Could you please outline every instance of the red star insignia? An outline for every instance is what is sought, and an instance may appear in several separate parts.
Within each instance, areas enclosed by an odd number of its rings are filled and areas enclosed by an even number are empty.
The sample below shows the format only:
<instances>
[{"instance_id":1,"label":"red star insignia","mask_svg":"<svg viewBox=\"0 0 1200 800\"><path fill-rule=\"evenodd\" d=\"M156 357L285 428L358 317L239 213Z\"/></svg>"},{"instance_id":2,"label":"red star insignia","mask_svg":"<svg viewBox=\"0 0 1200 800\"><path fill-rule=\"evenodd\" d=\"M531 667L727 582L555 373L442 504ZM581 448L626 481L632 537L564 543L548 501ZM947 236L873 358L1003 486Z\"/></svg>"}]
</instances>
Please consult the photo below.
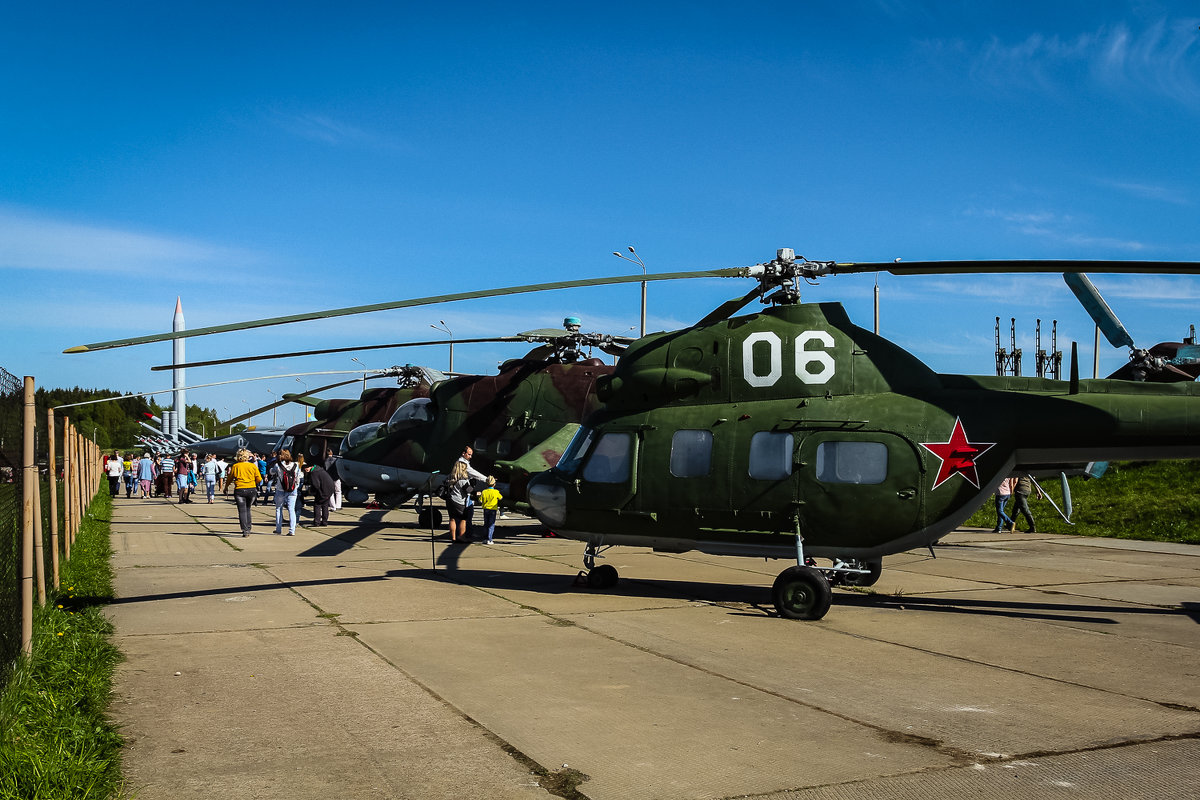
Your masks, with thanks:
<instances>
[{"instance_id":1,"label":"red star insignia","mask_svg":"<svg viewBox=\"0 0 1200 800\"><path fill-rule=\"evenodd\" d=\"M978 489L980 485L976 465L977 459L996 444L969 442L960 419L957 417L949 441L936 443L920 443L923 447L939 459L941 464L932 488L936 490L940 485L956 474L960 475Z\"/></svg>"}]
</instances>

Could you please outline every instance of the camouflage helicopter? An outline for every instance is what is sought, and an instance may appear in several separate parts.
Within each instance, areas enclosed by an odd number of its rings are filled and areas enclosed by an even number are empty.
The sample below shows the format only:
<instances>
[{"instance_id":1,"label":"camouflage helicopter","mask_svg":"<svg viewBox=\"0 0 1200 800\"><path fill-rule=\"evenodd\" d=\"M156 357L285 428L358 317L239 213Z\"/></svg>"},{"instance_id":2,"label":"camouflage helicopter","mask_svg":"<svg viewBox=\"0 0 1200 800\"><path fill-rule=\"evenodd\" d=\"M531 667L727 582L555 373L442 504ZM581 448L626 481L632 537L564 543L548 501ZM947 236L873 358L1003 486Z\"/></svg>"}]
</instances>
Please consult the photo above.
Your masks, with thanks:
<instances>
[{"instance_id":1,"label":"camouflage helicopter","mask_svg":"<svg viewBox=\"0 0 1200 800\"><path fill-rule=\"evenodd\" d=\"M746 267L558 282L376 304L188 331L187 336L330 316L497 295L594 285L700 277L744 277L758 282L745 296L724 303L691 327L642 337L631 345L611 375L597 377L596 393L603 406L586 418L555 467L529 480L528 499L539 520L560 535L584 541L588 584L597 587L616 585L616 569L595 562L609 545L795 560L775 581L771 597L780 617L818 620L829 610L834 585L869 585L880 576L883 556L930 544L962 523L1006 475L1047 465L1111 459L1200 458L1200 385L1111 379L1080 380L1073 351L1070 380L937 374L896 344L853 324L839 303L800 304L797 283L835 275L885 271L897 275L953 273L1126 272L1190 274L1200 272L1198 262L1019 260L884 263L811 261L783 248L772 261ZM74 352L177 338L182 334L160 334L72 348ZM1130 351L1145 375L1168 366ZM733 316L756 299L768 307L758 313Z\"/></svg>"},{"instance_id":2,"label":"camouflage helicopter","mask_svg":"<svg viewBox=\"0 0 1200 800\"><path fill-rule=\"evenodd\" d=\"M503 363L495 376L457 376L434 386L428 397L415 398L399 408L386 423L369 423L350 432L338 466L344 482L375 493L382 504L396 505L421 492L426 494L441 484L443 471L470 445L477 455L473 465L497 476L509 501L522 502L529 476L553 466L584 417L599 407L595 391L597 378L611 373L613 367L589 355L592 347L613 355L621 353L633 339L583 332L578 317L566 317L563 330L541 329L500 339L542 343L526 355ZM422 527L430 521L424 506L419 503Z\"/></svg>"},{"instance_id":3,"label":"camouflage helicopter","mask_svg":"<svg viewBox=\"0 0 1200 800\"><path fill-rule=\"evenodd\" d=\"M358 398L332 399L315 399L312 395L324 390L359 382L357 378L315 388L306 394L284 393L281 399L226 421L223 425L231 425L285 404L296 403L312 408L313 419L294 425L274 434L267 443L260 441L252 448L256 453L287 448L296 456L303 455L310 462L319 462L329 452L337 454L346 435L353 428L366 422L385 420L402 404L415 397L427 397L430 386L446 377L441 372L429 368L405 365L381 370L369 370L375 374L366 379L397 378L397 387L364 388ZM188 363L188 367L204 367L276 358L282 358L315 353L284 353ZM251 445L238 436L225 437L234 444L229 456L238 449ZM219 446L226 440L220 440L213 445L213 452L226 453ZM151 370L174 369L177 365L156 365Z\"/></svg>"}]
</instances>

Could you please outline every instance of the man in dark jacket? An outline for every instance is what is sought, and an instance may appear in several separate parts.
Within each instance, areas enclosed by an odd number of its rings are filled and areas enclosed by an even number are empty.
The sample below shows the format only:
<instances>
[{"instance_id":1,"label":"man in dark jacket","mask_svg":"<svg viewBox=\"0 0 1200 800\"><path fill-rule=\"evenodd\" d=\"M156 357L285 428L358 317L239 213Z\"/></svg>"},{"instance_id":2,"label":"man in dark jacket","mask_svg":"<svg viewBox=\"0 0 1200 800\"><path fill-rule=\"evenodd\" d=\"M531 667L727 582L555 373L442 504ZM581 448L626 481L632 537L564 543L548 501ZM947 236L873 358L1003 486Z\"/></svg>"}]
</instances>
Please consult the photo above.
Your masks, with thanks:
<instances>
[{"instance_id":1,"label":"man in dark jacket","mask_svg":"<svg viewBox=\"0 0 1200 800\"><path fill-rule=\"evenodd\" d=\"M330 502L335 490L335 484L333 479L326 470L315 464L306 466L306 474L307 484L312 494L314 503L314 517L313 526L324 526L328 524Z\"/></svg>"}]
</instances>

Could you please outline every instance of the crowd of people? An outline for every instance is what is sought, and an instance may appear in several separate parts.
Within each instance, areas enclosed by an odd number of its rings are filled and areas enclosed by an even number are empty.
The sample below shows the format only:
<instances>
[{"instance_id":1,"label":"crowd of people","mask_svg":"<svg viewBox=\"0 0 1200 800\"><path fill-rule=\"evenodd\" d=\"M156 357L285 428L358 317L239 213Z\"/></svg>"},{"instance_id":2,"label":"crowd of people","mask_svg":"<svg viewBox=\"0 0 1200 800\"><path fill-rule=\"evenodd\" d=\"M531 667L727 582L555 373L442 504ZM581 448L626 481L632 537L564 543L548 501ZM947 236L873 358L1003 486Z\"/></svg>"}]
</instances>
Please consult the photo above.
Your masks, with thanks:
<instances>
[{"instance_id":1,"label":"crowd of people","mask_svg":"<svg viewBox=\"0 0 1200 800\"><path fill-rule=\"evenodd\" d=\"M121 454L118 450L104 457L103 469L109 481L110 496L118 498L123 488L126 499L167 498L181 504L192 503L197 489L202 486L207 503L215 504L218 492L224 497L232 492L243 537L251 532L250 506L273 501L275 505L275 534L282 534L285 517L288 526L287 535L294 535L305 495L312 499L314 527L328 525L328 511L341 509L341 487L332 453L323 464L305 464L302 456L294 461L287 448L264 455L241 449L230 462L212 453L194 454L185 449L175 453L155 454L144 452L139 459L134 453Z\"/></svg>"},{"instance_id":2,"label":"crowd of people","mask_svg":"<svg viewBox=\"0 0 1200 800\"><path fill-rule=\"evenodd\" d=\"M274 534L294 536L306 494L313 505L312 527L328 526L329 512L342 507L341 484L336 471L336 461L330 452L323 464L306 464L302 455L295 459L287 448L264 455L241 449L230 462L212 453L196 455L185 449L178 452L152 455L146 451L139 458L133 453L106 455L103 467L108 478L111 497L118 498L123 488L127 499L163 497L181 504L193 502L192 496L202 485L207 504L215 504L218 492L223 498L232 493L243 538L252 532L251 506L274 500ZM474 450L468 446L453 466L443 488L449 522L449 537L454 543L471 541L471 523L476 506L482 509L484 542L492 545L501 496L494 477L478 472L469 464Z\"/></svg>"}]
</instances>

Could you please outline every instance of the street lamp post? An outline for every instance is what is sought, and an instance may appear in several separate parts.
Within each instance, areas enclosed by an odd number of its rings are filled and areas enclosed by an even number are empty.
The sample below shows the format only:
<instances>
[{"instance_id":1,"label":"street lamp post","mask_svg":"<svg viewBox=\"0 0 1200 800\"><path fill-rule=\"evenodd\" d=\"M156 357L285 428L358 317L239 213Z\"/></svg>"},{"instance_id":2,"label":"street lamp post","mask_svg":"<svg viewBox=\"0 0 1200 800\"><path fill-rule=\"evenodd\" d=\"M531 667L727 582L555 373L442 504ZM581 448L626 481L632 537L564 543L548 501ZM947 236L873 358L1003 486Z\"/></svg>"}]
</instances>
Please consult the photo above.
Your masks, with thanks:
<instances>
[{"instance_id":1,"label":"street lamp post","mask_svg":"<svg viewBox=\"0 0 1200 800\"><path fill-rule=\"evenodd\" d=\"M439 320L440 325L436 325L430 324L430 327L436 330L440 330L445 331L450 338L449 349L449 366L448 373L454 373L454 349L453 334L446 324L444 320Z\"/></svg>"},{"instance_id":2,"label":"street lamp post","mask_svg":"<svg viewBox=\"0 0 1200 800\"><path fill-rule=\"evenodd\" d=\"M225 413L226 418L230 420L230 416L227 405L222 407ZM230 436L232 433L232 424L230 424L228 432Z\"/></svg>"},{"instance_id":3,"label":"street lamp post","mask_svg":"<svg viewBox=\"0 0 1200 800\"><path fill-rule=\"evenodd\" d=\"M301 396L306 398L308 393L307 384L298 377L294 379L301 384L305 393ZM305 418L305 422L309 421L308 420L308 410L309 406L303 402L302 405L304 409Z\"/></svg>"},{"instance_id":4,"label":"street lamp post","mask_svg":"<svg viewBox=\"0 0 1200 800\"><path fill-rule=\"evenodd\" d=\"M277 406L272 405L272 427L276 427L276 414ZM276 397L274 390L267 389L268 394L270 394L272 398L273 405Z\"/></svg>"},{"instance_id":5,"label":"street lamp post","mask_svg":"<svg viewBox=\"0 0 1200 800\"><path fill-rule=\"evenodd\" d=\"M640 329L640 336L644 337L646 333L647 286L647 282L645 280L641 282L641 306ZM634 263L641 267L644 277L647 273L646 266L635 250L634 246L627 246L627 250L634 258L630 258L621 254L620 252L614 251L613 255L624 260Z\"/></svg>"},{"instance_id":6,"label":"street lamp post","mask_svg":"<svg viewBox=\"0 0 1200 800\"><path fill-rule=\"evenodd\" d=\"M245 403L247 407L247 413L249 414L251 410L250 402L244 399L241 402ZM253 427L253 419L251 415L247 419L247 427Z\"/></svg>"}]
</instances>

